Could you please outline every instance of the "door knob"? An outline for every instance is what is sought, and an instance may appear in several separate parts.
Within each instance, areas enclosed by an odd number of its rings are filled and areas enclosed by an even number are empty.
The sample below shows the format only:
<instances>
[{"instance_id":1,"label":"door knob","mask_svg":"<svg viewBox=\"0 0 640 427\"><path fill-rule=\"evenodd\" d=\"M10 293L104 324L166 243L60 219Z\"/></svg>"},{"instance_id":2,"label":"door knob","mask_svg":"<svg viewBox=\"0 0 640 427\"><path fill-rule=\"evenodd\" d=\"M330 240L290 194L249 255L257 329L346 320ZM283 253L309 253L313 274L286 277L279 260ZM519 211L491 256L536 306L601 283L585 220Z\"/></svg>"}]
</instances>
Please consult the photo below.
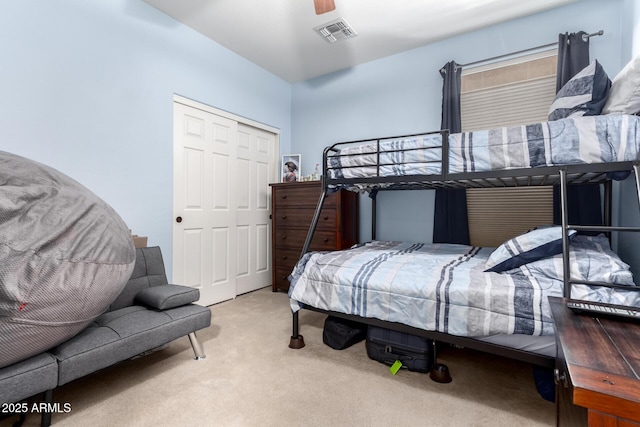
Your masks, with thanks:
<instances>
[{"instance_id":1,"label":"door knob","mask_svg":"<svg viewBox=\"0 0 640 427\"><path fill-rule=\"evenodd\" d=\"M179 216L176 218L176 222L178 223L181 223L182 222L182 218L183 217Z\"/></svg>"}]
</instances>

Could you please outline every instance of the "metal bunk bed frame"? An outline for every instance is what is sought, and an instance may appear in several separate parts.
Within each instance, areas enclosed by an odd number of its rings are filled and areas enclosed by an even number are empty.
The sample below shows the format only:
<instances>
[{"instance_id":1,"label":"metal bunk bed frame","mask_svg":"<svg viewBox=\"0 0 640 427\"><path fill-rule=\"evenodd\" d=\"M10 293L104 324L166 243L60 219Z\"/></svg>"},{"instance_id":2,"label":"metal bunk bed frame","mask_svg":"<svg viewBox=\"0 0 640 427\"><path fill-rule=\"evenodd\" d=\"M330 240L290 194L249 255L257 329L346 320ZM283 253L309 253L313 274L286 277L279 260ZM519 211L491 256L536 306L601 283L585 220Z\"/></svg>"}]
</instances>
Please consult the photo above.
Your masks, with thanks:
<instances>
[{"instance_id":1,"label":"metal bunk bed frame","mask_svg":"<svg viewBox=\"0 0 640 427\"><path fill-rule=\"evenodd\" d=\"M346 184L366 184L371 191L372 205L372 240L376 235L376 191L396 190L454 188L475 188L556 185L560 186L563 258L564 298L570 298L571 284L582 284L615 287L622 285L572 280L570 276L569 247L568 230L601 231L610 236L610 231L640 231L640 227L611 226L612 200L612 182L609 172L635 172L637 197L640 202L640 160L633 161L508 169L483 172L448 173L448 142L449 130L437 131L374 139L368 139L337 143L323 150L323 173L321 178L322 190L300 257L308 252L328 190ZM380 142L387 140L441 133L442 145L433 149L441 149L441 160L432 162L441 164L440 173L427 175L380 176ZM306 306L303 308L342 318L433 339L434 345L438 341L461 346L549 368L555 367L555 358L478 340L471 337L465 337L411 327L403 324L336 312ZM604 226L581 226L568 224L567 185L597 183L604 185ZM339 151L342 146L376 142L377 150L371 153L376 155L377 176L358 178L328 178L328 158ZM289 347L295 349L304 347L304 338L299 332L299 310L292 313L293 319L292 332ZM434 367L436 363L437 354L434 350ZM386 183L385 187L375 187Z\"/></svg>"}]
</instances>

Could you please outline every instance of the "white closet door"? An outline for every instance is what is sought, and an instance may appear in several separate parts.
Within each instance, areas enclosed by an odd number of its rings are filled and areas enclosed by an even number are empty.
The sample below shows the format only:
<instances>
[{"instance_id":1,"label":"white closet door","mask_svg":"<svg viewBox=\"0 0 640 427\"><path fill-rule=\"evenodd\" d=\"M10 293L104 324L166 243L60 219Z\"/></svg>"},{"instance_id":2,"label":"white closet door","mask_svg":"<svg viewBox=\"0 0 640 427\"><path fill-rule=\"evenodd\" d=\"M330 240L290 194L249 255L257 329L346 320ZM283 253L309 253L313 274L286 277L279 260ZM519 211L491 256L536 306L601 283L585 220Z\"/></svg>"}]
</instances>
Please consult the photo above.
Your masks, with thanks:
<instances>
[{"instance_id":1,"label":"white closet door","mask_svg":"<svg viewBox=\"0 0 640 427\"><path fill-rule=\"evenodd\" d=\"M271 235L270 226L270 193L268 184L272 181L275 168L271 161L274 157L275 137L273 133L242 124L238 124L238 138L237 163L238 167L236 204L237 220L236 226L237 234L237 262L236 293L240 294L271 285L270 239Z\"/></svg>"},{"instance_id":2,"label":"white closet door","mask_svg":"<svg viewBox=\"0 0 640 427\"><path fill-rule=\"evenodd\" d=\"M270 247L270 200L269 183L274 181L277 143L275 134L193 106L174 102L174 186L173 281L200 289L200 305L210 305L233 298L237 295L270 285L271 276Z\"/></svg>"}]
</instances>

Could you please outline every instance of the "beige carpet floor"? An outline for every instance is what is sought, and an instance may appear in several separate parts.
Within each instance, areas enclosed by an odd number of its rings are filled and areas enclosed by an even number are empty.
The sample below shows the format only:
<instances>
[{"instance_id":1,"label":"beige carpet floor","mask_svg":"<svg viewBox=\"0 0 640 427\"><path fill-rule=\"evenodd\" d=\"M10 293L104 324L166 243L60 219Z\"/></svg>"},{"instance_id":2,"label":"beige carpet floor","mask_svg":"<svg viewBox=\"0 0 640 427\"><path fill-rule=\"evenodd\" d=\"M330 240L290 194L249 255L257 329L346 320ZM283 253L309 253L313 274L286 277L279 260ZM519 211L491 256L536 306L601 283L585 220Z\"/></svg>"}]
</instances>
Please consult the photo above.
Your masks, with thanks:
<instances>
[{"instance_id":1,"label":"beige carpet floor","mask_svg":"<svg viewBox=\"0 0 640 427\"><path fill-rule=\"evenodd\" d=\"M195 362L187 337L177 340L161 351L119 364L55 389L54 402L70 404L71 412L54 414L52 420L55 426L410 426L551 426L555 424L555 405L542 399L535 389L531 365L470 350L447 347L440 351L439 361L448 365L453 378L450 384L435 383L425 374L402 370L395 376L389 372L388 367L367 357L364 342L342 351L334 350L322 343L322 328L325 315L304 310L300 316L300 327L306 343L306 348L295 350L287 348L291 331L291 317L286 294L273 292L265 288L213 306L211 327L198 333L207 355L206 359ZM25 426L38 426L39 414L29 414Z\"/></svg>"}]
</instances>

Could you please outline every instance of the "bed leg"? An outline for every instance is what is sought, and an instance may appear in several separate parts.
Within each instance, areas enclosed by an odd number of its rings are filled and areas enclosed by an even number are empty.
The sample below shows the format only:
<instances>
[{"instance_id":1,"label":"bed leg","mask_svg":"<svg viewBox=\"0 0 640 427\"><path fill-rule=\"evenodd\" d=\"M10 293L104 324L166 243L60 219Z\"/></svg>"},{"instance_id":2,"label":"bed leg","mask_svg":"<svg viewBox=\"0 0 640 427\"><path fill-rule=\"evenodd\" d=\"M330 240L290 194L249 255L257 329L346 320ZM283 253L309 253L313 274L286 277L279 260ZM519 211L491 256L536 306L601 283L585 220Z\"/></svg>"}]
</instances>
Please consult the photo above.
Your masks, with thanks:
<instances>
[{"instance_id":1,"label":"bed leg","mask_svg":"<svg viewBox=\"0 0 640 427\"><path fill-rule=\"evenodd\" d=\"M299 323L298 310L292 314L293 320L293 328L292 335L290 339L289 348L295 349L299 349L304 347L305 345L303 336L299 334Z\"/></svg>"},{"instance_id":2,"label":"bed leg","mask_svg":"<svg viewBox=\"0 0 640 427\"><path fill-rule=\"evenodd\" d=\"M452 377L451 376L447 365L443 364L437 362L437 341L433 339L432 343L433 347L433 363L432 367L430 371L430 378L434 381L440 383L448 383L452 381Z\"/></svg>"},{"instance_id":3,"label":"bed leg","mask_svg":"<svg viewBox=\"0 0 640 427\"><path fill-rule=\"evenodd\" d=\"M433 355L432 364L430 368L430 369L434 369L437 364L438 351L437 342L435 339L430 341L432 342L432 349Z\"/></svg>"}]
</instances>

